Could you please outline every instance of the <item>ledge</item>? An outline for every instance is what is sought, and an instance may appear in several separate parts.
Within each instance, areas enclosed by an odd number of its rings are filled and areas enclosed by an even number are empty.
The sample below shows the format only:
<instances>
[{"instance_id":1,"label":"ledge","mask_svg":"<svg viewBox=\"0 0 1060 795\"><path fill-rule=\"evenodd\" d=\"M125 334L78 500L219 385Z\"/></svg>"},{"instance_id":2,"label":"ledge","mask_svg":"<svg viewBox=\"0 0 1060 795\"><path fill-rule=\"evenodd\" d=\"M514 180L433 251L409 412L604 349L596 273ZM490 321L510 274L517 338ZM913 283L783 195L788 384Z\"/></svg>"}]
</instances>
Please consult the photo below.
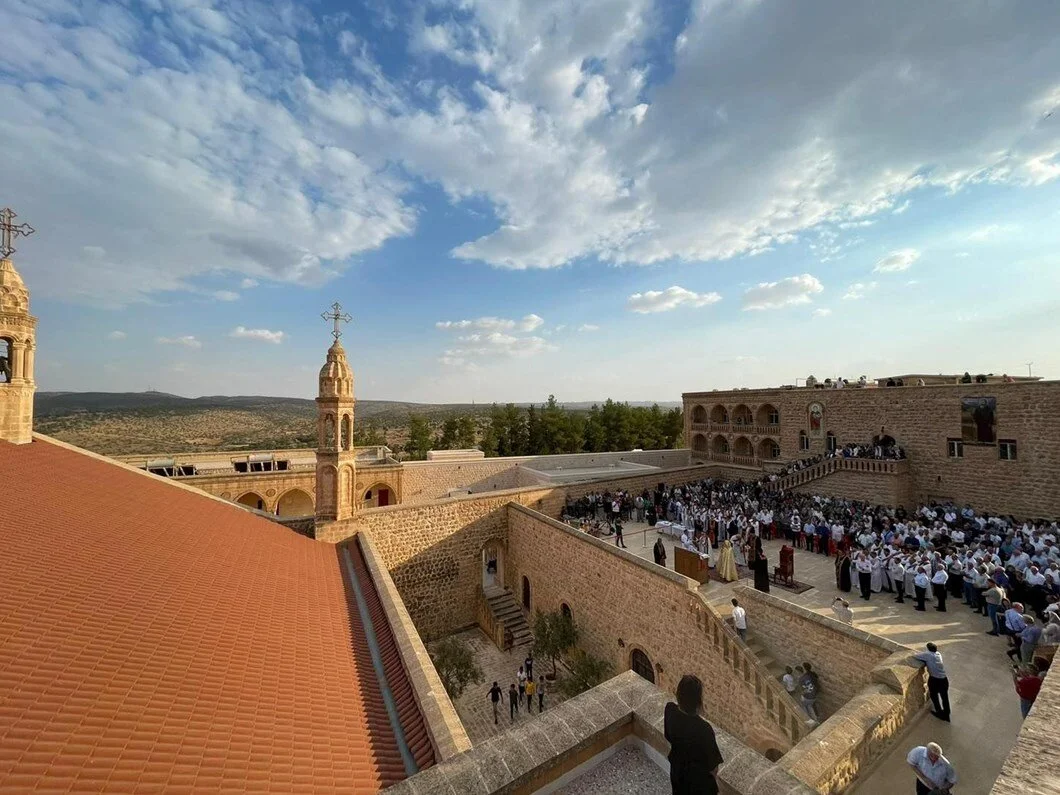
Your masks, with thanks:
<instances>
[{"instance_id":1,"label":"ledge","mask_svg":"<svg viewBox=\"0 0 1060 795\"><path fill-rule=\"evenodd\" d=\"M381 601L397 645L404 669L411 685L419 709L426 723L437 761L445 761L471 748L471 742L404 604L390 575L381 561L368 532L361 532L356 538Z\"/></svg>"}]
</instances>

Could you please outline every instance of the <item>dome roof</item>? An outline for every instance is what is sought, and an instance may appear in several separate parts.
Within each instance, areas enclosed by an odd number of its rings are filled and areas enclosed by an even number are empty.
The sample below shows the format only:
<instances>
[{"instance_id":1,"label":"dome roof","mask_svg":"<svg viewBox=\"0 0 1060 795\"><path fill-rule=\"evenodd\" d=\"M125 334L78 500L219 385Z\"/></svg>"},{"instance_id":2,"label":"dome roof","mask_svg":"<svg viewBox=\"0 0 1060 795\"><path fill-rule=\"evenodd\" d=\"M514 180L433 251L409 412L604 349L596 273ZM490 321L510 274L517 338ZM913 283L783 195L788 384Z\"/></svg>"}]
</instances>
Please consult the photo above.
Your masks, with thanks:
<instances>
[{"instance_id":1,"label":"dome roof","mask_svg":"<svg viewBox=\"0 0 1060 795\"><path fill-rule=\"evenodd\" d=\"M326 362L322 367L319 374L319 396L324 397L348 397L353 395L353 374L346 357L346 352L337 340L328 350Z\"/></svg>"},{"instance_id":2,"label":"dome roof","mask_svg":"<svg viewBox=\"0 0 1060 795\"><path fill-rule=\"evenodd\" d=\"M29 293L10 259L0 259L0 313L29 314Z\"/></svg>"}]
</instances>

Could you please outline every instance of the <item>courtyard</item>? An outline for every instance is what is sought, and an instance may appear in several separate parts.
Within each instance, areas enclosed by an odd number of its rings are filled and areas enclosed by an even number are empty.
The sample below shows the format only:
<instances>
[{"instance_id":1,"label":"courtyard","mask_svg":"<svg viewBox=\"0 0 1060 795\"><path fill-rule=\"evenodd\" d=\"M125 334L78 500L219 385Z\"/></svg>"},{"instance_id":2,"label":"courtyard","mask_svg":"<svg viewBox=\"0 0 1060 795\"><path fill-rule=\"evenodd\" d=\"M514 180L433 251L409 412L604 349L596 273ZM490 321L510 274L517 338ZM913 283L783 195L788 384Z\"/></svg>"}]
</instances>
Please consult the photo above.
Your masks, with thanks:
<instances>
[{"instance_id":1,"label":"courtyard","mask_svg":"<svg viewBox=\"0 0 1060 795\"><path fill-rule=\"evenodd\" d=\"M854 791L859 795L888 795L913 789L914 781L904 760L909 748L933 741L939 743L959 775L959 791L968 795L982 795L988 793L1017 737L1021 724L1018 699L1013 688L1004 639L986 635L988 622L955 599L948 600L948 612L914 612L912 603L897 604L888 593L874 594L867 603L854 592L845 595L854 613L854 626L922 651L925 643L935 641L943 655L950 684L952 723L944 723L925 712L883 759L864 775ZM798 595L782 587L772 589L776 595L821 614L832 616L831 603L839 593L835 586L834 558L796 549L794 571L796 580L814 587ZM668 551L667 565L672 568L674 539L660 535L646 524L628 523L623 532L628 551L650 560L655 539L661 536ZM724 616L730 612L734 585L711 581L700 587L705 596ZM782 541L770 541L763 544L771 566L777 565ZM749 611L748 622L753 632L754 614ZM781 660L782 664L798 664L803 660ZM738 584L751 586L750 580L742 579Z\"/></svg>"}]
</instances>

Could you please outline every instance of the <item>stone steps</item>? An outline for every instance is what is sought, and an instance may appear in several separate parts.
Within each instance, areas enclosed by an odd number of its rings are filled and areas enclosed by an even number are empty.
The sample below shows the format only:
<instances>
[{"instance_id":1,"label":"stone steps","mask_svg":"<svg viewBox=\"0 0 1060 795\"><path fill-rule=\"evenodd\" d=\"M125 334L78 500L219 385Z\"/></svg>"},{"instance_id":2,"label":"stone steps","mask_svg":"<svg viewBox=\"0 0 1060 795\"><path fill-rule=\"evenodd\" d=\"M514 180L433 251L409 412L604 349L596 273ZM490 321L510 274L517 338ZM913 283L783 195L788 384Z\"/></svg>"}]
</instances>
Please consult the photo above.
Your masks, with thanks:
<instances>
[{"instance_id":1,"label":"stone steps","mask_svg":"<svg viewBox=\"0 0 1060 795\"><path fill-rule=\"evenodd\" d=\"M494 617L510 631L513 639L513 648L533 642L533 637L523 612L510 591L502 591L498 589L487 593L487 602Z\"/></svg>"}]
</instances>

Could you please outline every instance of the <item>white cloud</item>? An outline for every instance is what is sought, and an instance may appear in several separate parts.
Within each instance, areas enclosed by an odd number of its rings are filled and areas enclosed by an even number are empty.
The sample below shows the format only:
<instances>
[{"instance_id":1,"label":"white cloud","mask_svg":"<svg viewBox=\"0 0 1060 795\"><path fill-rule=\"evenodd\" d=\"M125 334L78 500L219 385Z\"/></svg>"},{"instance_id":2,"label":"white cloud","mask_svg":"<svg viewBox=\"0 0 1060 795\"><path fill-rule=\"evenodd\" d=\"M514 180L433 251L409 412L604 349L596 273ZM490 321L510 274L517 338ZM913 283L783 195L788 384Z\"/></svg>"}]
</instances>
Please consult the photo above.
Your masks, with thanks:
<instances>
[{"instance_id":1,"label":"white cloud","mask_svg":"<svg viewBox=\"0 0 1060 795\"><path fill-rule=\"evenodd\" d=\"M763 282L745 291L743 298L743 310L756 310L777 309L789 306L805 304L812 302L812 296L821 293L824 288L817 278L809 274L803 274L789 277L774 282Z\"/></svg>"},{"instance_id":2,"label":"white cloud","mask_svg":"<svg viewBox=\"0 0 1060 795\"><path fill-rule=\"evenodd\" d=\"M534 336L526 336L520 337L499 332L464 334L456 339L462 346L446 350L444 356L452 360L465 360L481 357L528 357L558 349L542 337Z\"/></svg>"},{"instance_id":3,"label":"white cloud","mask_svg":"<svg viewBox=\"0 0 1060 795\"><path fill-rule=\"evenodd\" d=\"M826 317L832 314L832 310L829 308L818 308L813 310L813 316L818 318L822 317Z\"/></svg>"},{"instance_id":4,"label":"white cloud","mask_svg":"<svg viewBox=\"0 0 1060 795\"><path fill-rule=\"evenodd\" d=\"M867 283L854 283L848 286L846 293L842 296L844 300L859 300L863 298L869 293L876 289L878 282L869 282Z\"/></svg>"},{"instance_id":5,"label":"white cloud","mask_svg":"<svg viewBox=\"0 0 1060 795\"><path fill-rule=\"evenodd\" d=\"M240 296L238 292L227 290L218 290L210 294L216 300L224 302L230 302L239 300Z\"/></svg>"},{"instance_id":6,"label":"white cloud","mask_svg":"<svg viewBox=\"0 0 1060 795\"><path fill-rule=\"evenodd\" d=\"M908 210L911 205L911 200L907 199L892 210L892 214L898 215L902 214Z\"/></svg>"},{"instance_id":7,"label":"white cloud","mask_svg":"<svg viewBox=\"0 0 1060 795\"><path fill-rule=\"evenodd\" d=\"M518 320L488 316L472 320L440 321L435 324L436 328L443 330L465 330L472 329L486 331L514 331L529 332L538 329L545 321L537 314L529 314Z\"/></svg>"},{"instance_id":8,"label":"white cloud","mask_svg":"<svg viewBox=\"0 0 1060 795\"><path fill-rule=\"evenodd\" d=\"M718 292L697 293L678 286L672 286L662 291L649 291L642 293L636 293L630 296L627 301L627 308L634 312L645 314L669 311L681 307L703 307L716 303L721 300L721 296Z\"/></svg>"},{"instance_id":9,"label":"white cloud","mask_svg":"<svg viewBox=\"0 0 1060 795\"><path fill-rule=\"evenodd\" d=\"M286 337L285 331L274 331L266 329L249 329L242 326L238 326L230 332L229 336L234 338L255 340L275 344L279 344L283 342Z\"/></svg>"},{"instance_id":10,"label":"white cloud","mask_svg":"<svg viewBox=\"0 0 1060 795\"><path fill-rule=\"evenodd\" d=\"M126 332L118 330L114 330L107 334L107 340L118 341L123 340L127 338Z\"/></svg>"},{"instance_id":11,"label":"white cloud","mask_svg":"<svg viewBox=\"0 0 1060 795\"><path fill-rule=\"evenodd\" d=\"M591 324L583 324L576 329L580 332L594 332L599 330L599 325Z\"/></svg>"},{"instance_id":12,"label":"white cloud","mask_svg":"<svg viewBox=\"0 0 1060 795\"><path fill-rule=\"evenodd\" d=\"M258 281L252 278L244 278L239 285L243 289L251 289L257 287L259 283Z\"/></svg>"},{"instance_id":13,"label":"white cloud","mask_svg":"<svg viewBox=\"0 0 1060 795\"><path fill-rule=\"evenodd\" d=\"M918 250L911 248L907 248L894 251L877 262L872 271L883 273L899 272L907 270L920 258L921 254Z\"/></svg>"},{"instance_id":14,"label":"white cloud","mask_svg":"<svg viewBox=\"0 0 1060 795\"><path fill-rule=\"evenodd\" d=\"M995 240L1011 232L1015 231L1017 227L1012 224L989 224L972 231L966 235L966 240L970 242L983 243Z\"/></svg>"},{"instance_id":15,"label":"white cloud","mask_svg":"<svg viewBox=\"0 0 1060 795\"><path fill-rule=\"evenodd\" d=\"M202 347L202 342L192 335L186 335L178 337L156 337L156 343L166 345L177 345L194 349L198 349Z\"/></svg>"}]
</instances>

